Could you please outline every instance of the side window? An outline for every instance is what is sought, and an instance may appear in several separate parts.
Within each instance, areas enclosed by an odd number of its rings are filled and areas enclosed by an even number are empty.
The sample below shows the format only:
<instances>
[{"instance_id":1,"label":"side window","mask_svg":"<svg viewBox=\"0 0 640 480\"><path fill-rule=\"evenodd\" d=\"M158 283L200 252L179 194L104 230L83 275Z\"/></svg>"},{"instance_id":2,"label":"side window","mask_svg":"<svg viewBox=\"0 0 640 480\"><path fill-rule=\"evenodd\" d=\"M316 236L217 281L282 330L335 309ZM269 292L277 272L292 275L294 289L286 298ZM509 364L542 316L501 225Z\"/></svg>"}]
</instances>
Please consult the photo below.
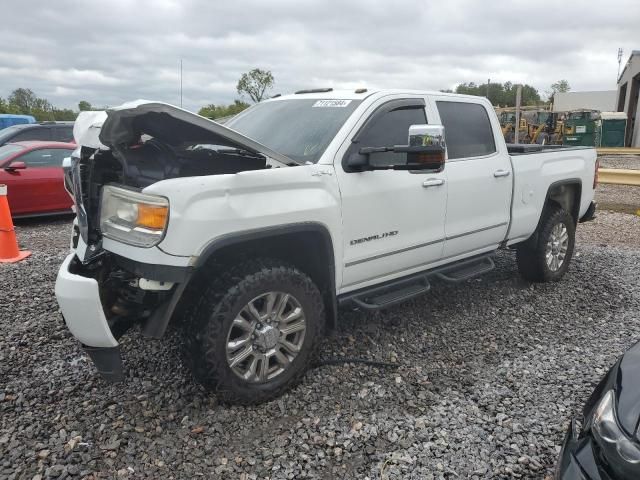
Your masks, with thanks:
<instances>
[{"instance_id":1,"label":"side window","mask_svg":"<svg viewBox=\"0 0 640 480\"><path fill-rule=\"evenodd\" d=\"M51 140L51 136L50 129L41 127L39 128L29 128L25 129L19 133L11 139L12 142L34 140L42 140L47 141Z\"/></svg>"},{"instance_id":2,"label":"side window","mask_svg":"<svg viewBox=\"0 0 640 480\"><path fill-rule=\"evenodd\" d=\"M493 153L497 150L489 117L485 108L481 104L447 101L436 101L442 124L445 128L446 141L449 159L482 156Z\"/></svg>"},{"instance_id":3,"label":"side window","mask_svg":"<svg viewBox=\"0 0 640 480\"><path fill-rule=\"evenodd\" d=\"M73 141L73 126L65 126L63 127L57 127L53 128L53 140L63 142L69 142Z\"/></svg>"},{"instance_id":4,"label":"side window","mask_svg":"<svg viewBox=\"0 0 640 480\"><path fill-rule=\"evenodd\" d=\"M62 167L62 161L65 157L70 155L71 150L65 149L41 149L39 150L31 151L15 160L24 162L29 168L48 167Z\"/></svg>"},{"instance_id":5,"label":"side window","mask_svg":"<svg viewBox=\"0 0 640 480\"><path fill-rule=\"evenodd\" d=\"M378 147L400 145L407 145L408 141L408 131L410 126L416 124L426 124L427 122L425 111L423 106L412 106L410 107L400 107L385 113L366 126L364 132L358 136L359 143L359 147ZM370 161L372 165L381 166L402 164L406 163L406 154L401 154L390 152L376 153L370 155Z\"/></svg>"}]
</instances>

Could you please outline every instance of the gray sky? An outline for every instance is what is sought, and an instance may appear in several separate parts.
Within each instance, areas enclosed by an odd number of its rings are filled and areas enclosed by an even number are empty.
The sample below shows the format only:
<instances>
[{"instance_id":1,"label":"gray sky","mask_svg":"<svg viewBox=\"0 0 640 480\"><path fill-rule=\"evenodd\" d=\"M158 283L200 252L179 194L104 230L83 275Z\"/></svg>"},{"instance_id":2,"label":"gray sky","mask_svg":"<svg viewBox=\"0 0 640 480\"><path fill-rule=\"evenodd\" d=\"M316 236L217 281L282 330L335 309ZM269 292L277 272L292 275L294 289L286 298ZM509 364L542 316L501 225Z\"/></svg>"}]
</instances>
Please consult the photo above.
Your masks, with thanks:
<instances>
[{"instance_id":1,"label":"gray sky","mask_svg":"<svg viewBox=\"0 0 640 480\"><path fill-rule=\"evenodd\" d=\"M618 46L624 48L623 66L632 49L640 49L640 2L636 0L566 2L552 1L478 1L454 0L421 2L400 0L375 1L233 0L107 0L90 2L66 0L23 0L2 6L2 45L0 52L0 97L6 97L14 88L25 87L50 100L55 106L77 108L78 101L84 99L96 106L113 105L139 98L179 103L179 58L184 59L184 107L196 110L207 103L229 103L238 97L235 87L240 74L255 67L272 70L277 84L271 93L287 93L297 89L323 86L344 87L444 89L461 82L511 81L531 83L543 94L552 82L565 77L574 90L615 90Z\"/></svg>"}]
</instances>

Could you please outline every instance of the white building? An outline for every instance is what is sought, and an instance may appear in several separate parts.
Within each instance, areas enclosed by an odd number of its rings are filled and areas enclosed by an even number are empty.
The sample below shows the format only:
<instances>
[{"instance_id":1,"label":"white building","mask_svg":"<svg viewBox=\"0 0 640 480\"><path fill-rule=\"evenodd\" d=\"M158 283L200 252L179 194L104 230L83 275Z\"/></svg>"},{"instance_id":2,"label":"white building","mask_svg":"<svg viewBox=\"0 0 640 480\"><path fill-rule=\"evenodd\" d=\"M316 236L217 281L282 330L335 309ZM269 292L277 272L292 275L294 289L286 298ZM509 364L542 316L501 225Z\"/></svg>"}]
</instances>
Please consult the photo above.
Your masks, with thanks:
<instances>
[{"instance_id":1,"label":"white building","mask_svg":"<svg viewBox=\"0 0 640 480\"><path fill-rule=\"evenodd\" d=\"M609 90L607 91L592 91L574 92L556 93L554 97L553 112L562 112L585 109L587 110L610 111L614 111L617 97L617 90Z\"/></svg>"},{"instance_id":2,"label":"white building","mask_svg":"<svg viewBox=\"0 0 640 480\"><path fill-rule=\"evenodd\" d=\"M637 119L637 115L640 105L639 93L640 89L640 50L633 50L618 80L618 85L616 111L627 113L627 126L625 140L625 145L629 147L640 147L640 119Z\"/></svg>"}]
</instances>

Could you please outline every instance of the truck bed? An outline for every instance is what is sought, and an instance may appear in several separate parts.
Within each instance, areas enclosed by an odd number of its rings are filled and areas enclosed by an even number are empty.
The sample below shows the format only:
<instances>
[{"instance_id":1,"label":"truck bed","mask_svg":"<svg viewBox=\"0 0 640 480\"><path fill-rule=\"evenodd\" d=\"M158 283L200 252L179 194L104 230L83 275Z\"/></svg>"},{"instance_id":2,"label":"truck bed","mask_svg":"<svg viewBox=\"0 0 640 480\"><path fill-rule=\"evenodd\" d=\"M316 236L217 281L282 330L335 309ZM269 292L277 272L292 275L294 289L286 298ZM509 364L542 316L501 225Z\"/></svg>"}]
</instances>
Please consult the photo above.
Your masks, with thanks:
<instances>
[{"instance_id":1,"label":"truck bed","mask_svg":"<svg viewBox=\"0 0 640 480\"><path fill-rule=\"evenodd\" d=\"M561 151L574 150L583 150L595 147L577 146L551 145L525 144L506 144L508 153L513 156L518 155L525 155L535 153L552 151L563 150Z\"/></svg>"}]
</instances>

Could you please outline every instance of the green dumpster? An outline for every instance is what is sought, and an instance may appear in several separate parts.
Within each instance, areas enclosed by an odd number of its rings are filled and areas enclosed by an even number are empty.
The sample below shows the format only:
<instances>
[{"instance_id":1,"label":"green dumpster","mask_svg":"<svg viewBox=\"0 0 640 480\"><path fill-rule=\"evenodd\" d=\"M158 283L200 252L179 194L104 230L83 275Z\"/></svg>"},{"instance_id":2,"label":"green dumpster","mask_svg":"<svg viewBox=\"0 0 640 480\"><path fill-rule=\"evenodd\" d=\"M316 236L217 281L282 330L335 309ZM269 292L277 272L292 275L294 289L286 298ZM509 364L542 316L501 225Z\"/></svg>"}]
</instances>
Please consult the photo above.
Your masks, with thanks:
<instances>
[{"instance_id":1,"label":"green dumpster","mask_svg":"<svg viewBox=\"0 0 640 480\"><path fill-rule=\"evenodd\" d=\"M600 116L599 127L598 125L599 141L596 145L603 147L625 147L625 134L626 130L627 114L623 112L602 112Z\"/></svg>"},{"instance_id":2,"label":"green dumpster","mask_svg":"<svg viewBox=\"0 0 640 480\"><path fill-rule=\"evenodd\" d=\"M596 146L596 132L597 134L596 122L599 117L600 112L589 110L587 111L575 111L568 114L564 124L564 129L563 144L575 146Z\"/></svg>"}]
</instances>

